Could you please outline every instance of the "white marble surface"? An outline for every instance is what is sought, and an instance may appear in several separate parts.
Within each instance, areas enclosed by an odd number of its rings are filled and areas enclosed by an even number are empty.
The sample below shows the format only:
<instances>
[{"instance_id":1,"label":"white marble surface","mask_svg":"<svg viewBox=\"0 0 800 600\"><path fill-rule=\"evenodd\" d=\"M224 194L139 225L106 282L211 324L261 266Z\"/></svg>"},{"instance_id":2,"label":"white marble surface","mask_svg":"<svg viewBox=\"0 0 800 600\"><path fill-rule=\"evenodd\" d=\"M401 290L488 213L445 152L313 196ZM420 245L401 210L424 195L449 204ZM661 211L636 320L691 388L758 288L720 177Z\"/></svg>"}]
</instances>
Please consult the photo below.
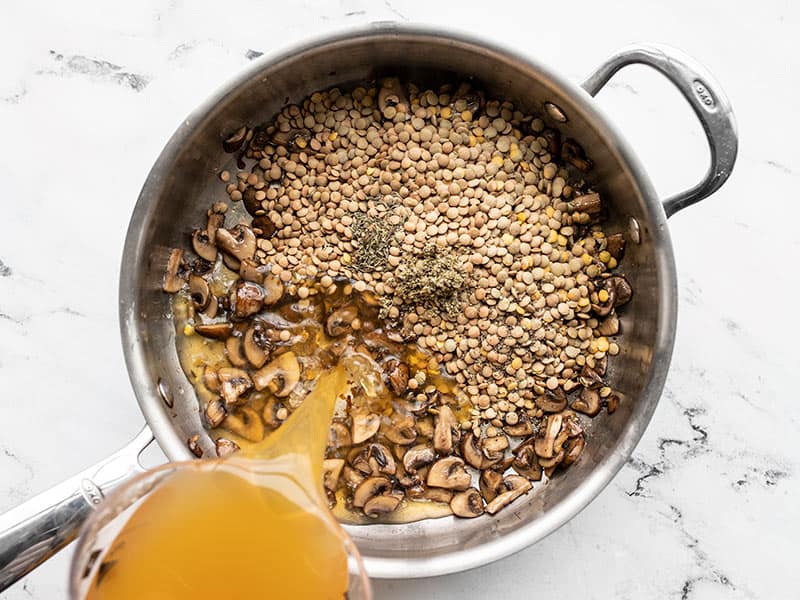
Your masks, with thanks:
<instances>
[{"instance_id":1,"label":"white marble surface","mask_svg":"<svg viewBox=\"0 0 800 600\"><path fill-rule=\"evenodd\" d=\"M453 3L355 0L284 2L192 2L173 0L112 3L82 0L70 2L7 2L0 10L0 198L0 512L104 456L133 436L143 421L130 391L120 349L116 303L118 263L127 222L140 187L161 147L181 119L218 85L247 64L250 52L279 47L306 36L376 20L406 20L453 25L510 44L578 80L618 46L641 40L665 42L681 48L704 62L724 85L738 116L742 144L735 173L719 194L671 219L680 288L680 313L674 359L662 402L634 457L604 493L578 517L543 542L501 562L466 573L427 580L374 582L377 598L681 598L796 598L800 593L800 572L796 565L800 533L797 387L794 382L800 369L797 320L800 199L800 160L797 153L800 7L787 1L766 0L735 11L729 3L677 1ZM621 73L598 99L640 153L659 191L666 194L695 183L707 161L702 134L689 109L666 83L641 67ZM65 598L68 550L0 596L8 600L57 600Z\"/></svg>"}]
</instances>

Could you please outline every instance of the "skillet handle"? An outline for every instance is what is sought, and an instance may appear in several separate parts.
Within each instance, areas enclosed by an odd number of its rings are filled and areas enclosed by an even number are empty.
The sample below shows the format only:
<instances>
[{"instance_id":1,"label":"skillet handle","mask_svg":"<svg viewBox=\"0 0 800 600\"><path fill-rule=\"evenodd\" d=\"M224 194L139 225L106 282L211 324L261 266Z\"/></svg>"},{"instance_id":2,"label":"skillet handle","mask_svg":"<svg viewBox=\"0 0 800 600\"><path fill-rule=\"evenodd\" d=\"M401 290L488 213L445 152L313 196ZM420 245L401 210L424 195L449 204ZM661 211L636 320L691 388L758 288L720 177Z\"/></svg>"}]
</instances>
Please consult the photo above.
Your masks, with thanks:
<instances>
[{"instance_id":1,"label":"skillet handle","mask_svg":"<svg viewBox=\"0 0 800 600\"><path fill-rule=\"evenodd\" d=\"M153 434L146 425L135 439L116 453L55 486L30 499L0 516L0 592L37 567L56 553L76 537L83 522L108 491L144 470L138 460L140 453L153 441Z\"/></svg>"},{"instance_id":2,"label":"skillet handle","mask_svg":"<svg viewBox=\"0 0 800 600\"><path fill-rule=\"evenodd\" d=\"M708 171L700 183L663 201L663 207L668 218L680 210L705 198L720 188L729 176L736 160L738 145L737 127L729 100L711 74L700 64L682 52L669 46L653 44L642 44L623 48L596 69L581 85L591 96L595 96L620 69L631 64L641 64L654 68L673 83L689 103L703 126L710 149L711 163Z\"/></svg>"}]
</instances>

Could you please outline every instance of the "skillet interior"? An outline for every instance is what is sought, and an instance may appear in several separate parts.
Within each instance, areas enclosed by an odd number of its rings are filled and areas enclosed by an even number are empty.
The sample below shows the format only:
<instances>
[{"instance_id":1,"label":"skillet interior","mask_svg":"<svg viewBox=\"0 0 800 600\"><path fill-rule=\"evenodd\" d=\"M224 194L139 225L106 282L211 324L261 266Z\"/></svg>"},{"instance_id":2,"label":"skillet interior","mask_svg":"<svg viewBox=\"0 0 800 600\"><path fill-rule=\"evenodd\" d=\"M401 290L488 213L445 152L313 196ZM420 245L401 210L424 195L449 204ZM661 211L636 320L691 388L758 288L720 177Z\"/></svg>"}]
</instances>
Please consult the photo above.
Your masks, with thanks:
<instances>
[{"instance_id":1,"label":"skillet interior","mask_svg":"<svg viewBox=\"0 0 800 600\"><path fill-rule=\"evenodd\" d=\"M278 56L262 59L184 121L159 157L141 193L128 232L121 271L120 306L124 349L135 394L162 448L173 461L192 458L184 443L190 435L200 432L207 456L214 450L200 423L197 400L177 361L169 297L159 287L170 248L185 247L192 229L204 223L208 205L228 198L216 175L223 168L234 169L233 157L222 150L221 140L242 123L255 125L267 120L288 101L298 101L315 90L397 73L416 82L457 82L470 79L495 97L510 99L522 110L542 113L543 102L552 101L563 109L570 121L558 125L564 135L578 139L597 166L588 178L613 204L609 230L628 232L630 216L640 224L641 244L629 243L621 269L633 286L634 298L622 312L622 353L611 362L610 382L624 397L614 417L600 416L593 421L583 458L548 485L535 485L534 491L498 515L470 520L446 518L403 525L374 525L348 528L363 554L369 575L380 577L425 576L463 570L505 556L547 535L568 520L600 492L627 459L645 429L660 395L672 348L675 319L675 273L663 210L638 162L580 89L539 65L476 41L417 28L382 25L307 45ZM158 381L171 399L171 409L159 395Z\"/></svg>"}]
</instances>

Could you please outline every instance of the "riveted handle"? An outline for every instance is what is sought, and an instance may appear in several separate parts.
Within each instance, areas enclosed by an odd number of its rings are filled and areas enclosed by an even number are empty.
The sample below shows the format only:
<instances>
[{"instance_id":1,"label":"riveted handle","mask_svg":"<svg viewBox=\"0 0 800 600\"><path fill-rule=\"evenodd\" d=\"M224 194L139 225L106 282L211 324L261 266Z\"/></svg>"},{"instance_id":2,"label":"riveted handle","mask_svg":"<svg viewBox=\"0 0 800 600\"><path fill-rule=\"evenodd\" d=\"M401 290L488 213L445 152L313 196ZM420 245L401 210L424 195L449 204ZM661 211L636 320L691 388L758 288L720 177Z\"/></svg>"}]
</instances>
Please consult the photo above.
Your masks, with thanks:
<instances>
[{"instance_id":1,"label":"riveted handle","mask_svg":"<svg viewBox=\"0 0 800 600\"><path fill-rule=\"evenodd\" d=\"M153 441L153 434L146 425L133 441L110 457L45 491L0 516L0 592L8 587L51 557L76 537L83 523L95 506L102 501L104 494L143 470L138 461L139 454Z\"/></svg>"},{"instance_id":2,"label":"riveted handle","mask_svg":"<svg viewBox=\"0 0 800 600\"><path fill-rule=\"evenodd\" d=\"M711 74L699 63L679 50L667 46L654 44L644 44L623 48L612 56L584 81L582 86L591 96L595 96L620 69L631 64L641 64L653 68L662 74L674 84L690 104L701 123L706 134L711 156L711 164L702 181L696 185L663 201L663 207L668 218L680 210L707 197L721 187L729 176L735 163L738 149L738 137L736 123L729 100Z\"/></svg>"}]
</instances>

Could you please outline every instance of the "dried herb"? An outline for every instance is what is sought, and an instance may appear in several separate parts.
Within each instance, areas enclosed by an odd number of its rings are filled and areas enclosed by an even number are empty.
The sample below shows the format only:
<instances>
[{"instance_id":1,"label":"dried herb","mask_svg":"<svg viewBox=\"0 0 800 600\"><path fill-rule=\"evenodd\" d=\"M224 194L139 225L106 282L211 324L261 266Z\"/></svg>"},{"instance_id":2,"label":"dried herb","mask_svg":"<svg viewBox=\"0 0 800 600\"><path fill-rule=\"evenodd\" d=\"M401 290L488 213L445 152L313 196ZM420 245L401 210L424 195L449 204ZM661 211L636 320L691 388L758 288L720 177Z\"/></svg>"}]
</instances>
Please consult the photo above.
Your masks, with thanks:
<instances>
[{"instance_id":1,"label":"dried herb","mask_svg":"<svg viewBox=\"0 0 800 600\"><path fill-rule=\"evenodd\" d=\"M353 257L353 267L362 272L371 272L383 270L387 263L389 254L389 249L394 241L394 236L397 226L389 223L388 219L391 214L391 204L379 200L374 208L381 211L376 214L375 210L365 213L361 212L354 215L354 219L351 228L356 246Z\"/></svg>"},{"instance_id":2,"label":"dried herb","mask_svg":"<svg viewBox=\"0 0 800 600\"><path fill-rule=\"evenodd\" d=\"M407 258L395 270L393 286L396 294L405 304L418 305L430 310L435 310L452 318L456 316L460 310L461 296L465 283L461 262L454 254L431 245L425 248L421 255Z\"/></svg>"}]
</instances>

